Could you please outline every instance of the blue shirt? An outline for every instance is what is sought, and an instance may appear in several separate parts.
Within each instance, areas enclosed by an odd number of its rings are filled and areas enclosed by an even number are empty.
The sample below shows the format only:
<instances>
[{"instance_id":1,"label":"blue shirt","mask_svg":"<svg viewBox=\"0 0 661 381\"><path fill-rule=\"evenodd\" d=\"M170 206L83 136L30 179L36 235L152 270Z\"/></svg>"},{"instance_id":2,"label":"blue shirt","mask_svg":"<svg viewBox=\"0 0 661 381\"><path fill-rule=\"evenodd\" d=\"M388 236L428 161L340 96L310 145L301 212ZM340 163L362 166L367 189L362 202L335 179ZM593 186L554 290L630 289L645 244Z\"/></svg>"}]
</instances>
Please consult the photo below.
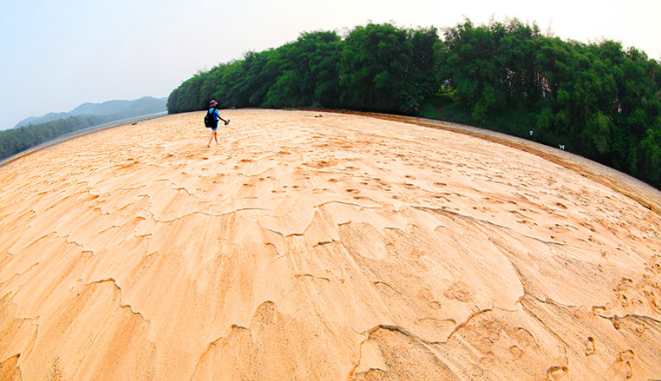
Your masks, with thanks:
<instances>
[{"instance_id":1,"label":"blue shirt","mask_svg":"<svg viewBox=\"0 0 661 381\"><path fill-rule=\"evenodd\" d=\"M210 111L214 110L213 117L214 115L214 121L218 121L220 118L220 117L218 109L210 108L208 112L212 112Z\"/></svg>"}]
</instances>

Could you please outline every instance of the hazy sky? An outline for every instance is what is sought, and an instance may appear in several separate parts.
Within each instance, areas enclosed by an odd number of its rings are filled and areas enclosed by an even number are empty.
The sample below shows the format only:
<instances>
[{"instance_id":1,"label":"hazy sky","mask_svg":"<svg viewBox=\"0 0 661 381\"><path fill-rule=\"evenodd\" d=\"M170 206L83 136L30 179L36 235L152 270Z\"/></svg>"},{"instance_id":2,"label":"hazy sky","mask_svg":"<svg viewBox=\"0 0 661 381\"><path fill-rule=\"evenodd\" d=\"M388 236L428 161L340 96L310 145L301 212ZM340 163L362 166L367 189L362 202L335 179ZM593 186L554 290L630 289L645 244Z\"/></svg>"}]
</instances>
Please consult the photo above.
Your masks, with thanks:
<instances>
[{"instance_id":1,"label":"hazy sky","mask_svg":"<svg viewBox=\"0 0 661 381\"><path fill-rule=\"evenodd\" d=\"M550 28L555 36L587 42L604 38L620 41L624 47L634 46L646 52L650 58L661 59L661 0L558 0L541 2L532 0L464 0L460 1L420 0L254 0L232 1L194 0L119 0L101 1L79 0L3 0L0 5L0 123L0 129L10 128L26 117L69 111L84 102L99 103L115 99L136 99L144 96L167 97L171 91L197 72L241 57L249 50L259 51L296 40L301 32L319 30L344 30L369 23L392 22L401 27L435 26L439 28L454 26L467 17L476 24L487 23L492 15L498 21L515 17L523 21L536 21L544 33Z\"/></svg>"}]
</instances>

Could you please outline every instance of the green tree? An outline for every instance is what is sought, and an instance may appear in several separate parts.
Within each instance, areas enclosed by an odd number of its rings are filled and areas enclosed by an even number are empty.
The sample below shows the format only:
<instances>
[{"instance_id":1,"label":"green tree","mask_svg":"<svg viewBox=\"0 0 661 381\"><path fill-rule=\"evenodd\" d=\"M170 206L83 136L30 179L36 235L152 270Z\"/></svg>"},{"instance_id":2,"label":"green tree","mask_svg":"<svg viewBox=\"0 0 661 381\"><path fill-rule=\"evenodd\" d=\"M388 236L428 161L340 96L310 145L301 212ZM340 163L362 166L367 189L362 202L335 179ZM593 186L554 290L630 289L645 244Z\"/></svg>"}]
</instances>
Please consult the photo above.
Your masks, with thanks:
<instances>
[{"instance_id":1,"label":"green tree","mask_svg":"<svg viewBox=\"0 0 661 381\"><path fill-rule=\"evenodd\" d=\"M658 120L655 128L648 130L645 137L640 143L641 159L641 175L650 182L658 186L661 182L661 120Z\"/></svg>"},{"instance_id":2,"label":"green tree","mask_svg":"<svg viewBox=\"0 0 661 381\"><path fill-rule=\"evenodd\" d=\"M313 105L336 106L338 97L339 60L341 48L339 36L334 32L313 32L302 34L296 42L285 46L281 53L280 68L282 74L268 92L265 106L270 107L291 107L305 105Z\"/></svg>"},{"instance_id":3,"label":"green tree","mask_svg":"<svg viewBox=\"0 0 661 381\"><path fill-rule=\"evenodd\" d=\"M457 98L458 104L470 110L472 117L477 120L483 119L490 115L499 115L508 110L514 109L521 113L541 110L544 96L544 79L538 71L535 62L535 55L542 37L536 24L527 25L516 19L503 23L493 21L488 25L475 26L468 18L464 23L445 30L445 43L441 54L442 66L441 73L446 83L457 89Z\"/></svg>"},{"instance_id":4,"label":"green tree","mask_svg":"<svg viewBox=\"0 0 661 381\"><path fill-rule=\"evenodd\" d=\"M412 60L413 44L408 40L407 32L389 24L369 24L365 26L359 26L353 29L346 39L343 47L340 70L341 102L351 108L381 111L396 111L401 101L400 94L406 90L406 75Z\"/></svg>"},{"instance_id":5,"label":"green tree","mask_svg":"<svg viewBox=\"0 0 661 381\"><path fill-rule=\"evenodd\" d=\"M296 107L319 106L411 114L416 116L423 107L428 111L435 95L443 108L430 113L465 123L473 123L526 137L529 129L536 129L535 140L554 145L560 144L577 153L630 173L659 186L659 131L661 127L661 66L636 48L623 49L620 43L608 40L592 43L584 43L542 35L536 24L525 24L516 19L476 26L467 18L463 23L444 29L444 40L439 39L436 28L402 29L390 24L371 24L355 27L342 39L334 32L315 31L301 34L298 39L275 49L246 53L242 59L219 65L208 72L197 73L172 92L167 102L170 113L203 109L213 97L224 107Z\"/></svg>"}]
</instances>

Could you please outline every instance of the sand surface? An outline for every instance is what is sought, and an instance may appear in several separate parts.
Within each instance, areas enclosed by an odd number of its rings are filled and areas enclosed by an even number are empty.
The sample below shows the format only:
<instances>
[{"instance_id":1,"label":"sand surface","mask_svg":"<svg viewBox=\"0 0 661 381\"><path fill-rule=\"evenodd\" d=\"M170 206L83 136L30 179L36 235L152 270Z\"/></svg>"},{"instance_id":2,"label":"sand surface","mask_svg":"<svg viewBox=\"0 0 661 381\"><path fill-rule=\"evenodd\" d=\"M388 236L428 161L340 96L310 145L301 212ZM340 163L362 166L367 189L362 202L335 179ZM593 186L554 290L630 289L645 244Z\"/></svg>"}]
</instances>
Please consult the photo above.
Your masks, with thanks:
<instances>
[{"instance_id":1,"label":"sand surface","mask_svg":"<svg viewBox=\"0 0 661 381\"><path fill-rule=\"evenodd\" d=\"M303 111L231 110L221 113L233 123L219 130L219 144L206 148L210 131L202 127L203 112L175 115L96 132L26 155L0 168L0 379L15 380L424 380L644 380L661 378L661 222L658 192L617 173L553 149L506 138L474 130L413 119Z\"/></svg>"}]
</instances>

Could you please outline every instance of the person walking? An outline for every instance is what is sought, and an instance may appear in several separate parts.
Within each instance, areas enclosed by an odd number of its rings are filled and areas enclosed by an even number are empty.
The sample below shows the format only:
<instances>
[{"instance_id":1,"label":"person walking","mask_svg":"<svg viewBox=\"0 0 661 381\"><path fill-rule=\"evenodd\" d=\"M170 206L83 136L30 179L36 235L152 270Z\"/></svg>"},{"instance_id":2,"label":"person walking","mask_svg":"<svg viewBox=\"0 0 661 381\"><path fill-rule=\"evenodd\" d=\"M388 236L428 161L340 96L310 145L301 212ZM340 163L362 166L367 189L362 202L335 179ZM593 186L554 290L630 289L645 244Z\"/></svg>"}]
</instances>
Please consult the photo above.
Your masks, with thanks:
<instances>
[{"instance_id":1,"label":"person walking","mask_svg":"<svg viewBox=\"0 0 661 381\"><path fill-rule=\"evenodd\" d=\"M212 132L208 145L209 149L213 140L215 140L218 145L217 132L218 121L221 120L227 125L229 124L229 120L226 120L221 117L217 108L216 109L217 103L215 100L211 100L209 104L209 108L208 113L212 115L212 119L213 121L211 126Z\"/></svg>"}]
</instances>

